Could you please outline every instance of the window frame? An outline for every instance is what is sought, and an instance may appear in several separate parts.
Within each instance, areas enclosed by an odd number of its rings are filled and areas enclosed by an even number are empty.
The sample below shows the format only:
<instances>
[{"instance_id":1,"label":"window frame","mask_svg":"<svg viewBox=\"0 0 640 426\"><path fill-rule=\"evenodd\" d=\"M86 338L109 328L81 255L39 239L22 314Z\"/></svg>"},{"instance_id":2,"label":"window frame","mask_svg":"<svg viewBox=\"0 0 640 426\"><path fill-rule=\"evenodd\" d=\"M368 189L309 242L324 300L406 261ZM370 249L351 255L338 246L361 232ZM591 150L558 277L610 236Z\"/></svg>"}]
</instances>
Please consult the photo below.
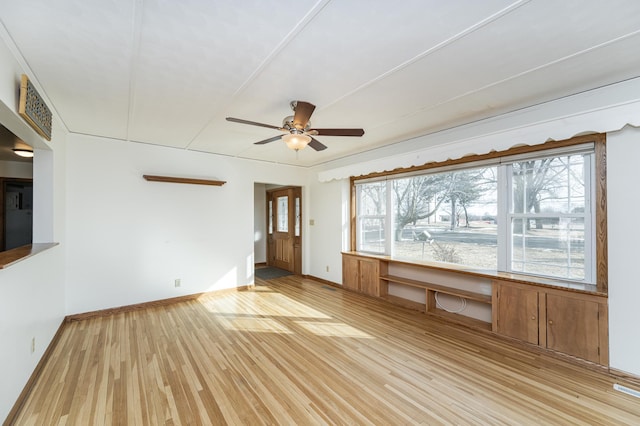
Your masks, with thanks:
<instances>
[{"instance_id":1,"label":"window frame","mask_svg":"<svg viewBox=\"0 0 640 426\"><path fill-rule=\"evenodd\" d=\"M583 213L545 213L517 212L513 211L513 164L520 161L513 161L505 163L504 174L506 185L506 194L502 194L506 200L506 205L502 206L505 218L501 221L506 225L503 229L506 234L506 254L499 258L498 270L503 270L511 273L529 275L540 275L514 270L513 265L514 236L512 224L513 220L550 219L583 219L584 225L584 253L585 263L583 280L542 275L549 278L579 282L593 283L595 275L595 245L593 237L595 233L594 214L595 206L594 202L595 198L593 191L595 175L594 163L595 155L595 146L568 152L540 152L540 155L527 156L526 161L532 161L583 155L583 172L585 177L584 188L584 205L590 207L584 209ZM576 145L579 148L583 145Z\"/></svg>"},{"instance_id":2,"label":"window frame","mask_svg":"<svg viewBox=\"0 0 640 426\"><path fill-rule=\"evenodd\" d=\"M392 222L392 218L390 218L390 198L388 195L390 190L389 181L385 181L385 214L360 214L360 211L356 212L355 232L356 238L355 242L361 241L362 231L362 221L367 219L380 220L382 221L384 232L384 241L386 245L390 240L390 229L389 222ZM355 194L356 199L359 199L361 193L362 185L358 185L355 190ZM383 252L371 251L362 251L375 254L384 254ZM355 201L356 208L358 209L359 204ZM374 183L381 183L377 179ZM366 185L367 181L361 184Z\"/></svg>"},{"instance_id":3,"label":"window frame","mask_svg":"<svg viewBox=\"0 0 640 426\"><path fill-rule=\"evenodd\" d=\"M591 166L591 186L589 190L589 197L593 197L592 205L590 235L591 241L588 248L585 244L585 262L590 262L590 268L585 273L584 281L559 278L551 278L558 281L595 283L597 291L606 293L608 289L607 228L606 195L606 134L593 134L560 141L553 141L531 146L523 146L502 151L495 151L488 154L467 156L462 158L417 166L355 177L351 177L351 239L350 250L356 253L358 245L356 227L358 219L356 186L364 183L385 180L390 183L392 179L406 176L422 174L428 171L436 172L449 170L474 168L489 164L512 163L521 158L531 159L536 158L568 155L581 149L578 145L593 144L593 158ZM508 206L510 187L502 187L498 189L498 208ZM508 241L498 241L498 259L503 258ZM498 262L498 271L508 272L512 268ZM531 276L532 282L537 275L519 272L509 272L525 277ZM499 232L499 238L507 239L509 233ZM507 174L506 167L498 167L499 173ZM391 234L392 230L386 225L386 233ZM393 256L393 249L388 253L381 254ZM507 226L506 222L498 225ZM393 241L389 234L388 241ZM387 213L391 211L387 205ZM387 222L392 219L387 216Z\"/></svg>"}]
</instances>

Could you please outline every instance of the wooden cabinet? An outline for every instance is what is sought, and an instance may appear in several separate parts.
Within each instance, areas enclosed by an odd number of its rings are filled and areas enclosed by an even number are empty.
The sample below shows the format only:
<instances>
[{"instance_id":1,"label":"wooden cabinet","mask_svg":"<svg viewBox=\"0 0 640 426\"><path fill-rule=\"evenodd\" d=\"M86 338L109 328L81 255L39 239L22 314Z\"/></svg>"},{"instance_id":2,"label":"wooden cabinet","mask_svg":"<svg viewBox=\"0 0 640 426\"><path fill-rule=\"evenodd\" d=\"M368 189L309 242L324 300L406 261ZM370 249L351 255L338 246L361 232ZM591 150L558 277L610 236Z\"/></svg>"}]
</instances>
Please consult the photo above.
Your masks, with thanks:
<instances>
[{"instance_id":1,"label":"wooden cabinet","mask_svg":"<svg viewBox=\"0 0 640 426\"><path fill-rule=\"evenodd\" d=\"M349 290L356 291L360 291L359 267L360 263L359 258L352 256L343 255L342 260L342 283L344 288Z\"/></svg>"},{"instance_id":2,"label":"wooden cabinet","mask_svg":"<svg viewBox=\"0 0 640 426\"><path fill-rule=\"evenodd\" d=\"M360 292L372 296L380 297L382 295L380 289L380 282L381 268L379 260L370 258L366 258L357 256L343 255L343 285L345 289Z\"/></svg>"},{"instance_id":3,"label":"wooden cabinet","mask_svg":"<svg viewBox=\"0 0 640 426\"><path fill-rule=\"evenodd\" d=\"M557 289L530 286L510 282L495 281L494 288L493 327L494 332L538 345L542 347L574 356L603 365L608 365L608 337L607 300L604 296Z\"/></svg>"},{"instance_id":4,"label":"wooden cabinet","mask_svg":"<svg viewBox=\"0 0 640 426\"><path fill-rule=\"evenodd\" d=\"M600 324L600 310L607 307L598 301L553 294L546 294L546 347L557 351L574 355L587 360L602 364L605 350L601 347Z\"/></svg>"},{"instance_id":5,"label":"wooden cabinet","mask_svg":"<svg viewBox=\"0 0 640 426\"><path fill-rule=\"evenodd\" d=\"M539 312L538 293L537 289L533 289L522 286L502 285L499 283L494 283L493 289L494 293L494 304L492 313L493 321L493 329L496 333L511 337L534 344L539 344Z\"/></svg>"},{"instance_id":6,"label":"wooden cabinet","mask_svg":"<svg viewBox=\"0 0 640 426\"><path fill-rule=\"evenodd\" d=\"M345 289L377 297L453 321L478 329L486 330L544 348L607 366L609 362L608 349L608 303L606 294L578 288L564 288L549 280L541 279L537 282L524 282L516 278L484 274L476 271L455 270L425 263L415 263L384 257L378 257L355 253L343 253L343 285ZM455 312L444 311L436 302L436 295L440 293L459 297L468 301L490 307L491 323ZM448 280L460 282L460 278L466 276L481 277L492 283L492 295L483 294L473 288L466 290L450 286ZM398 296L398 288L409 287L424 289L425 301L420 303ZM434 283L416 273L422 268L441 274ZM394 286L394 294L389 293L390 283Z\"/></svg>"}]
</instances>

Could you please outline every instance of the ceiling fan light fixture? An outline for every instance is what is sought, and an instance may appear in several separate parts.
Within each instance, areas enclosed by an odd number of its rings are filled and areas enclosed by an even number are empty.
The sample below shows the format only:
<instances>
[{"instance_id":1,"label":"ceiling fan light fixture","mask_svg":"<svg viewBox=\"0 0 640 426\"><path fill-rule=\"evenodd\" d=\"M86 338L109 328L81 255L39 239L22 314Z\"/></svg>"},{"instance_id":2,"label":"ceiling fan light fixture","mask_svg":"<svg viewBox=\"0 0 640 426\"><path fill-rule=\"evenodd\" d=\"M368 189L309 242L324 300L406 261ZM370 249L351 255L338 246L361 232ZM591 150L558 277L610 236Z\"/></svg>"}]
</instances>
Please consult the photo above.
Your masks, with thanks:
<instances>
[{"instance_id":1,"label":"ceiling fan light fixture","mask_svg":"<svg viewBox=\"0 0 640 426\"><path fill-rule=\"evenodd\" d=\"M297 151L306 147L311 141L311 137L307 135L300 133L290 133L282 136L282 140L284 141L288 148Z\"/></svg>"},{"instance_id":2,"label":"ceiling fan light fixture","mask_svg":"<svg viewBox=\"0 0 640 426\"><path fill-rule=\"evenodd\" d=\"M32 158L34 155L33 151L29 149L17 148L13 148L15 149L12 149L15 154L21 157L28 158Z\"/></svg>"}]
</instances>

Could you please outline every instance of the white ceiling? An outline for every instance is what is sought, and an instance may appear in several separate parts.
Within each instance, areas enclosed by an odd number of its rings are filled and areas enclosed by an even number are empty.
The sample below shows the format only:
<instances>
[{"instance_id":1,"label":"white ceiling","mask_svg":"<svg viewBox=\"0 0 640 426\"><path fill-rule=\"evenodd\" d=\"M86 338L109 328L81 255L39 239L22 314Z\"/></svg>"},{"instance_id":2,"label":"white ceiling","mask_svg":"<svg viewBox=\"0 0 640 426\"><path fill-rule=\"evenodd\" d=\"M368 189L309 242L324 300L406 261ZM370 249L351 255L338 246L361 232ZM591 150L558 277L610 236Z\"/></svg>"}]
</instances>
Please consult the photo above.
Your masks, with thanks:
<instances>
[{"instance_id":1,"label":"white ceiling","mask_svg":"<svg viewBox=\"0 0 640 426\"><path fill-rule=\"evenodd\" d=\"M405 0L399 1L357 0L0 0L0 20L67 129L72 132L303 166L311 166L406 139L640 76L640 0L482 0ZM278 131L227 122L224 117L230 116L280 126L283 118L291 113L289 101L306 100L318 106L311 119L314 127L363 127L366 133L362 138L318 137L329 149L319 152L307 148L296 154L279 141L264 145L253 145L257 141L278 135Z\"/></svg>"}]
</instances>

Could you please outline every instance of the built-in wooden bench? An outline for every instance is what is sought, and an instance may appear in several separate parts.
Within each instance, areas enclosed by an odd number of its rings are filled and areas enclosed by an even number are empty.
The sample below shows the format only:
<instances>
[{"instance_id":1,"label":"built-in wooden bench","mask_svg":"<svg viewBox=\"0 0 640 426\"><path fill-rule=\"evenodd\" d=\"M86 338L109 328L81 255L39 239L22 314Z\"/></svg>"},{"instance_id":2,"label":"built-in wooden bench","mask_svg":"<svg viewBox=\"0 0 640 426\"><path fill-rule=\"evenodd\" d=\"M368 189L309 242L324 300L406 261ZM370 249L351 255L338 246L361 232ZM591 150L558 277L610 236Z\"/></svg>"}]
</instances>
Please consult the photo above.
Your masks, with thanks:
<instances>
[{"instance_id":1,"label":"built-in wooden bench","mask_svg":"<svg viewBox=\"0 0 640 426\"><path fill-rule=\"evenodd\" d=\"M603 365L608 365L608 305L606 291L599 290L593 285L472 268L456 265L401 259L385 256L354 252L343 252L343 285L346 289L385 299L390 302L421 311L477 329L487 331L546 349L567 354ZM467 313L444 310L436 301L439 293L464 299L472 303L479 302L473 309L483 308L485 320L476 319ZM408 299L399 295L402 286L425 289L425 303ZM390 285L393 285L394 294L390 294ZM486 314L490 314L490 319L486 320ZM486 304L491 312L486 311Z\"/></svg>"},{"instance_id":2,"label":"built-in wooden bench","mask_svg":"<svg viewBox=\"0 0 640 426\"><path fill-rule=\"evenodd\" d=\"M432 283L395 276L389 275L387 276L380 276L380 279L388 282L392 282L420 288L424 288L428 290L447 294L481 302L491 304L493 296L450 287L448 287Z\"/></svg>"},{"instance_id":3,"label":"built-in wooden bench","mask_svg":"<svg viewBox=\"0 0 640 426\"><path fill-rule=\"evenodd\" d=\"M483 321L449 312L439 307L437 301L437 293L441 293L450 295L491 305L492 303L492 294L483 294L470 291L412 279L393 275L379 276L381 281L388 283L393 283L405 285L417 288L422 288L426 290L426 301L424 309L426 313L432 314L438 316L476 328L491 330L491 324ZM383 297L392 302L398 303L398 297L389 295L387 289L380 292L387 295Z\"/></svg>"}]
</instances>

